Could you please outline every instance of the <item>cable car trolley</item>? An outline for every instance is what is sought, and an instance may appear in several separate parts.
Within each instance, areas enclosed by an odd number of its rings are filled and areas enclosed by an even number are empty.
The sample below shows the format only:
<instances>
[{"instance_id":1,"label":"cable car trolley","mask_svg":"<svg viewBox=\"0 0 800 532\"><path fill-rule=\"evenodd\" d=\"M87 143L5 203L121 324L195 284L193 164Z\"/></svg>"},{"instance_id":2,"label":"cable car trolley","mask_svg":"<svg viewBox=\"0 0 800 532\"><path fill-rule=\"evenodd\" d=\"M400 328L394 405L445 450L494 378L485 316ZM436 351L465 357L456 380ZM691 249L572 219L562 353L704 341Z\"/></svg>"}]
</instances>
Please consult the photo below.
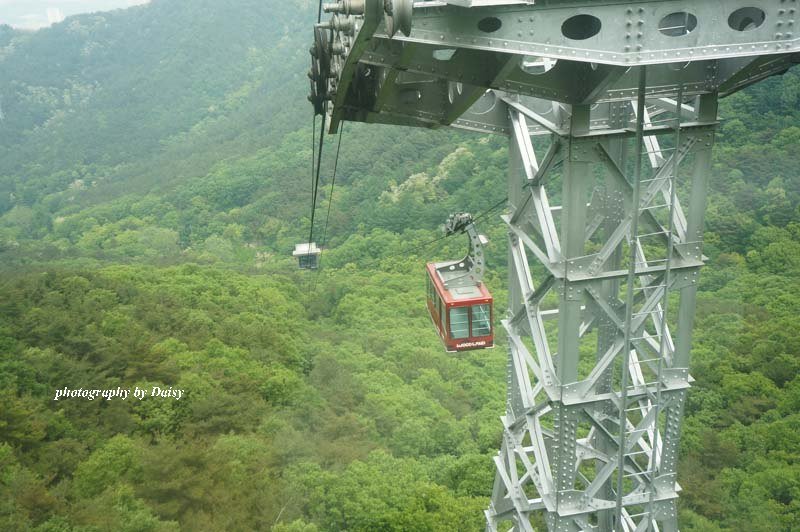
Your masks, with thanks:
<instances>
[{"instance_id":1,"label":"cable car trolley","mask_svg":"<svg viewBox=\"0 0 800 532\"><path fill-rule=\"evenodd\" d=\"M482 247L489 242L483 235L479 235L471 215L467 213L455 213L449 217L444 229L446 235L466 233L469 239L469 252L463 260L427 264L427 306L434 324L448 352L452 352L493 347L493 298L482 281L485 268Z\"/></svg>"}]
</instances>

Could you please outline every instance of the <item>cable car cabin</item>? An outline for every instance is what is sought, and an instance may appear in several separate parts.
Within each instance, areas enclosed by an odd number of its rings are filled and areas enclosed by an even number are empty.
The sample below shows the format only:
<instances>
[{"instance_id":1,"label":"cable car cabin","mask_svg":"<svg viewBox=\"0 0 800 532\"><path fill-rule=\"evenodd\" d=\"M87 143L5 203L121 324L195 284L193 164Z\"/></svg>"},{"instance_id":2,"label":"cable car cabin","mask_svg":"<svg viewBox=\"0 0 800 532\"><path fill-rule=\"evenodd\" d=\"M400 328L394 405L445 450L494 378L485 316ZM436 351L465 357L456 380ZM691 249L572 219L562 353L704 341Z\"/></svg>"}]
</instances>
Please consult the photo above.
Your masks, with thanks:
<instances>
[{"instance_id":1,"label":"cable car cabin","mask_svg":"<svg viewBox=\"0 0 800 532\"><path fill-rule=\"evenodd\" d=\"M493 298L482 282L475 286L464 286L447 289L445 285L449 273L457 275L461 273L444 271L438 269L449 263L427 263L427 304L431 317L448 352L487 348L493 347Z\"/></svg>"},{"instance_id":2,"label":"cable car cabin","mask_svg":"<svg viewBox=\"0 0 800 532\"><path fill-rule=\"evenodd\" d=\"M469 241L469 252L462 260L427 264L427 305L433 322L448 352L487 348L493 347L492 308L493 299L482 281L485 270L483 248L488 242L484 236L478 234L470 213L455 213L449 217L444 227L445 234L466 233Z\"/></svg>"},{"instance_id":3,"label":"cable car cabin","mask_svg":"<svg viewBox=\"0 0 800 532\"><path fill-rule=\"evenodd\" d=\"M300 269L317 269L319 261L319 257L321 254L321 249L317 247L316 243L312 242L313 243L305 243L297 244L292 255L298 259L298 265Z\"/></svg>"}]
</instances>

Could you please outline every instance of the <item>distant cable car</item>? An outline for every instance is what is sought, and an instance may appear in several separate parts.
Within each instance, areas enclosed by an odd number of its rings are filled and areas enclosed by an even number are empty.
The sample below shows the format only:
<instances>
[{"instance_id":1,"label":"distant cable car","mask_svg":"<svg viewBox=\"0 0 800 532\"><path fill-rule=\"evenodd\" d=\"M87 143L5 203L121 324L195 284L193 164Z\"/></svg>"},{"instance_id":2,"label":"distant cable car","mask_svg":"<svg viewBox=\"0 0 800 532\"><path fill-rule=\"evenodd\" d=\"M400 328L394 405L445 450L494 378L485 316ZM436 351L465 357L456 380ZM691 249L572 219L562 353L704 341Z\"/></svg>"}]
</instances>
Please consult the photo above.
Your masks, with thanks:
<instances>
[{"instance_id":1,"label":"distant cable car","mask_svg":"<svg viewBox=\"0 0 800 532\"><path fill-rule=\"evenodd\" d=\"M318 265L319 257L321 254L321 249L317 247L316 243L312 242L310 243L305 243L297 244L293 253L293 256L298 258L298 265L300 269L317 269Z\"/></svg>"},{"instance_id":2,"label":"distant cable car","mask_svg":"<svg viewBox=\"0 0 800 532\"><path fill-rule=\"evenodd\" d=\"M450 216L445 227L445 234L467 233L470 244L469 253L463 260L427 264L427 306L433 322L448 352L488 348L493 347L493 298L482 281L484 270L484 260L482 248L488 242L484 236L478 234L471 215L467 213L457 213Z\"/></svg>"}]
</instances>

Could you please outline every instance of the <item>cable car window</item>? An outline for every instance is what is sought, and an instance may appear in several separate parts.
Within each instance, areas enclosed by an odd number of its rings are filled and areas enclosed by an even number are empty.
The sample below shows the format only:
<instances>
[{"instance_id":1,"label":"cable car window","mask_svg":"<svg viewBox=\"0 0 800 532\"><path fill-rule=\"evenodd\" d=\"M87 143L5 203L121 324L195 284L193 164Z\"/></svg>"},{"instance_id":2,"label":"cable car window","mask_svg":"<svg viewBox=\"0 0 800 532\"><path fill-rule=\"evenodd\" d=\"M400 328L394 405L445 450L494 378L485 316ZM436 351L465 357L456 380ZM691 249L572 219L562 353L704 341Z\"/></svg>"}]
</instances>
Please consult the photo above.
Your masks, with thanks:
<instances>
[{"instance_id":1,"label":"cable car window","mask_svg":"<svg viewBox=\"0 0 800 532\"><path fill-rule=\"evenodd\" d=\"M469 337L469 307L454 307L450 309L450 328L451 338L456 339L461 339Z\"/></svg>"},{"instance_id":2,"label":"cable car window","mask_svg":"<svg viewBox=\"0 0 800 532\"><path fill-rule=\"evenodd\" d=\"M482 305L476 305L472 306L472 336L489 336L491 329L491 325L490 321L491 317L490 305L486 304Z\"/></svg>"},{"instance_id":3,"label":"cable car window","mask_svg":"<svg viewBox=\"0 0 800 532\"><path fill-rule=\"evenodd\" d=\"M312 269L316 267L316 256L311 254L306 255L299 255L299 267L305 269Z\"/></svg>"},{"instance_id":4,"label":"cable car window","mask_svg":"<svg viewBox=\"0 0 800 532\"><path fill-rule=\"evenodd\" d=\"M442 302L441 298L437 296L437 299L439 307L439 312L441 324L440 327L443 333L445 331L446 315L446 305Z\"/></svg>"}]
</instances>

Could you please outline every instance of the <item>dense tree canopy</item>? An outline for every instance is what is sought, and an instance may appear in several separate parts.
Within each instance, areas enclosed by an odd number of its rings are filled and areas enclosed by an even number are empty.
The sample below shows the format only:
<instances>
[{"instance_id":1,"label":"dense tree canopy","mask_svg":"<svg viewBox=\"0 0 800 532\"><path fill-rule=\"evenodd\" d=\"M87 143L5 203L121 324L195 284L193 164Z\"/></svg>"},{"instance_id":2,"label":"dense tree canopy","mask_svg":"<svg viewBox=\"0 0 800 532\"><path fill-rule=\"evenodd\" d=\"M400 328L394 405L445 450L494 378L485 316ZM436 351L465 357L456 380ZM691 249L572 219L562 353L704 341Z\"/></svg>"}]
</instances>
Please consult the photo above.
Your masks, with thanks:
<instances>
[{"instance_id":1,"label":"dense tree canopy","mask_svg":"<svg viewBox=\"0 0 800 532\"><path fill-rule=\"evenodd\" d=\"M325 246L320 273L298 272L289 252L309 235L311 124L306 92L307 27L316 14L313 3L245 0L154 0L146 7L69 18L49 29L25 34L0 25L0 403L0 530L69 531L275 530L280 532L480 530L490 492L505 400L505 348L446 355L424 311L423 262L459 256L465 243L452 238L426 246L449 211L481 212L503 199L507 155L504 138L346 124L335 190L330 189L333 143L324 152L317 240ZM703 273L693 354L694 386L689 396L681 455L682 531L800 530L800 127L800 76L796 70L725 99L707 217L706 252L713 266ZM64 388L169 388L186 390L182 399L52 400L55 389ZM489 285L501 310L505 303L505 234L501 224L487 217ZM335 195L327 230L325 210L331 194Z\"/></svg>"}]
</instances>

